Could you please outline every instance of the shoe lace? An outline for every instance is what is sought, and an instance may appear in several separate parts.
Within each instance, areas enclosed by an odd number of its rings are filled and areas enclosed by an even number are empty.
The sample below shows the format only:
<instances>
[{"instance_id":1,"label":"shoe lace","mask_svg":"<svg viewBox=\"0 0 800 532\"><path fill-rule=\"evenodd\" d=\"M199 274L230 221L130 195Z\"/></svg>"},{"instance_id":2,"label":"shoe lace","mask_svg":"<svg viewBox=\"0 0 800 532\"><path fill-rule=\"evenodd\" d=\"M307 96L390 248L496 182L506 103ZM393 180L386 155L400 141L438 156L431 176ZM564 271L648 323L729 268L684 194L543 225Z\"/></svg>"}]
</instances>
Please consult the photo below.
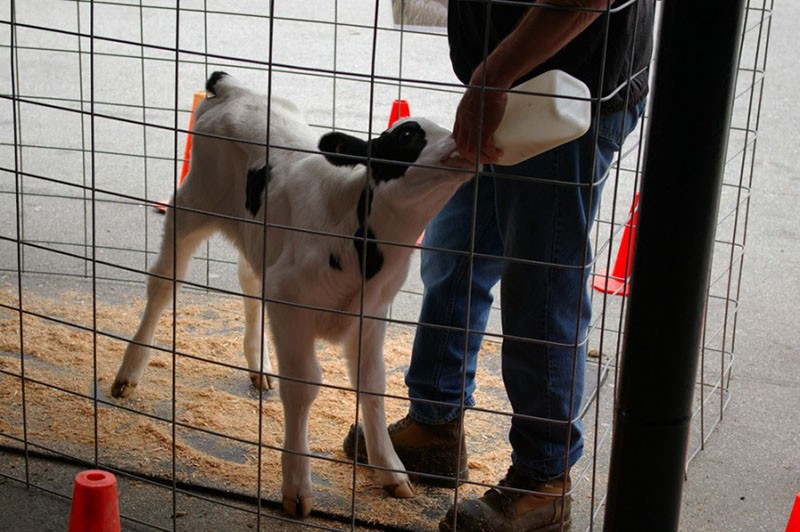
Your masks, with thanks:
<instances>
[{"instance_id":1,"label":"shoe lace","mask_svg":"<svg viewBox=\"0 0 800 532\"><path fill-rule=\"evenodd\" d=\"M505 487L524 489L525 485L530 483L526 479L515 470L513 466L510 466L504 478L499 481L497 486L491 488L485 492L484 496L490 496L499 497L504 506L510 504L522 494L515 490L502 489Z\"/></svg>"},{"instance_id":2,"label":"shoe lace","mask_svg":"<svg viewBox=\"0 0 800 532\"><path fill-rule=\"evenodd\" d=\"M534 493L519 491L517 490L529 490L535 492L541 489L543 483L537 481L518 472L511 465L505 477L499 481L497 486L490 488L484 495L485 500L492 506L500 510L507 515L514 515L514 504L522 497L528 497L532 496L543 501L552 502L552 496L546 496Z\"/></svg>"}]
</instances>

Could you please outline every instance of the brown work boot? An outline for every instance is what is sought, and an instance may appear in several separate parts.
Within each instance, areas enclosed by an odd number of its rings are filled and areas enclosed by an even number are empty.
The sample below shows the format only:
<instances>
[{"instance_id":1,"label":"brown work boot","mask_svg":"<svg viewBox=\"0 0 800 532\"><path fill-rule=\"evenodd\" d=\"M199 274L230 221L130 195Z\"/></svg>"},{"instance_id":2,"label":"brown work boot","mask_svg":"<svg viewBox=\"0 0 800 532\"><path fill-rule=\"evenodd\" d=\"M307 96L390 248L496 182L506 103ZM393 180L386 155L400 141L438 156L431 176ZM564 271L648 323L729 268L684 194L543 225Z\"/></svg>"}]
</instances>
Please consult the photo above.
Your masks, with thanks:
<instances>
[{"instance_id":1,"label":"brown work boot","mask_svg":"<svg viewBox=\"0 0 800 532\"><path fill-rule=\"evenodd\" d=\"M468 478L467 456L464 433L460 430L461 422L460 418L447 423L434 425L418 422L407 416L387 427L394 448L409 474L417 481L438 486L455 487L457 475L459 484ZM362 426L352 426L343 443L344 451L349 458L353 458L356 434L358 438L358 462L368 463L365 441Z\"/></svg>"},{"instance_id":2,"label":"brown work boot","mask_svg":"<svg viewBox=\"0 0 800 532\"><path fill-rule=\"evenodd\" d=\"M545 482L539 482L528 479L516 472L512 466L498 487L490 489L481 498L464 500L449 510L439 526L440 532L451 532L455 530L462 532L550 532L562 531L569 532L571 528L571 479L567 476Z\"/></svg>"}]
</instances>

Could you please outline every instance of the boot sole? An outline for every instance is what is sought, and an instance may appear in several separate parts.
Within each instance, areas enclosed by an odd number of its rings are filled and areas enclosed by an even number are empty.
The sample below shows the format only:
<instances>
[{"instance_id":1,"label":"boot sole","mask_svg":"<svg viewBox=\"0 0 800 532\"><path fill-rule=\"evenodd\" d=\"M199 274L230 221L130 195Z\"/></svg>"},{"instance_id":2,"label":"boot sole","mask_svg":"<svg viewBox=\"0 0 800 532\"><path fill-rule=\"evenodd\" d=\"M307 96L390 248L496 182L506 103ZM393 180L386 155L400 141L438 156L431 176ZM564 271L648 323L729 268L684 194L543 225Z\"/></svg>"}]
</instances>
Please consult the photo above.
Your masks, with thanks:
<instances>
[{"instance_id":1,"label":"boot sole","mask_svg":"<svg viewBox=\"0 0 800 532\"><path fill-rule=\"evenodd\" d=\"M543 527L532 529L526 532L571 532L571 518L563 522L563 528L561 523L557 523ZM442 521L439 525L439 532L454 532L450 521Z\"/></svg>"},{"instance_id":2,"label":"boot sole","mask_svg":"<svg viewBox=\"0 0 800 532\"><path fill-rule=\"evenodd\" d=\"M468 469L465 469L458 474L458 480L455 476L432 473L427 473L426 475L422 475L412 472L408 473L410 478L417 483L434 487L448 488L452 489L468 480Z\"/></svg>"}]
</instances>

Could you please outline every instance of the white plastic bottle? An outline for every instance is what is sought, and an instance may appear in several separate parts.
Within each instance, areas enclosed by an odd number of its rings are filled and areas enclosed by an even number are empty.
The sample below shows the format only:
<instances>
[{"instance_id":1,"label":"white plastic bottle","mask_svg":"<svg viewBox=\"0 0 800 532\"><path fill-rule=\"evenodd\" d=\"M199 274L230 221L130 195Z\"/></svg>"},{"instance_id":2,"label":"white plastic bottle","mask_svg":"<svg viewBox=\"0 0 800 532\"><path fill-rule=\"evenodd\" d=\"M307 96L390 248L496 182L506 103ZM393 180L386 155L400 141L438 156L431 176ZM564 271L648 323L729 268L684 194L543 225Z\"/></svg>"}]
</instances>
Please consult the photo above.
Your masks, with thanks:
<instances>
[{"instance_id":1,"label":"white plastic bottle","mask_svg":"<svg viewBox=\"0 0 800 532\"><path fill-rule=\"evenodd\" d=\"M494 144L505 153L497 163L501 165L513 165L581 136L588 131L591 120L591 110L590 91L582 81L560 70L550 70L515 87L508 94L506 111L500 124L494 135Z\"/></svg>"}]
</instances>

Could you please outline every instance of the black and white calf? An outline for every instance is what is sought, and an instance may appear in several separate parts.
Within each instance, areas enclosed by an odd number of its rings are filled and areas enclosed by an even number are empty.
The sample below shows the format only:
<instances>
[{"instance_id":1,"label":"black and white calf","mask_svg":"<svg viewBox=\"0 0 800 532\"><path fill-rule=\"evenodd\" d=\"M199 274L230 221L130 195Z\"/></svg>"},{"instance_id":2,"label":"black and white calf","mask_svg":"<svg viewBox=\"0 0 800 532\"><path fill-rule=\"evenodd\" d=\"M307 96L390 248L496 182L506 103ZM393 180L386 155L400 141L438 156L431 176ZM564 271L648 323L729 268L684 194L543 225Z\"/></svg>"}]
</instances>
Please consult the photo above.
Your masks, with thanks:
<instances>
[{"instance_id":1,"label":"black and white calf","mask_svg":"<svg viewBox=\"0 0 800 532\"><path fill-rule=\"evenodd\" d=\"M406 278L414 242L429 221L468 177L471 165L458 156L450 132L424 119L404 119L370 142L340 133L329 133L318 139L293 103L273 96L267 125L267 96L248 89L226 73L216 72L207 81L208 98L197 107L190 170L167 215L161 249L148 282L146 307L139 327L125 353L111 390L114 397L126 397L136 388L146 367L157 321L172 297L171 278L183 280L193 251L214 232L222 232L239 250L239 279L245 298L246 321L244 351L255 386L272 387L265 374L272 370L267 356L261 357L261 333L263 320L262 281L281 377L280 392L285 418L285 449L283 456L283 506L289 514L305 516L310 512L312 493L307 428L309 409L317 394L322 374L313 349L316 337L342 343L352 384L364 392L361 401L369 461L378 466L382 485L395 497L409 497L414 494L388 436L384 410L385 375L382 350L388 306ZM267 127L271 146L267 154Z\"/></svg>"}]
</instances>

